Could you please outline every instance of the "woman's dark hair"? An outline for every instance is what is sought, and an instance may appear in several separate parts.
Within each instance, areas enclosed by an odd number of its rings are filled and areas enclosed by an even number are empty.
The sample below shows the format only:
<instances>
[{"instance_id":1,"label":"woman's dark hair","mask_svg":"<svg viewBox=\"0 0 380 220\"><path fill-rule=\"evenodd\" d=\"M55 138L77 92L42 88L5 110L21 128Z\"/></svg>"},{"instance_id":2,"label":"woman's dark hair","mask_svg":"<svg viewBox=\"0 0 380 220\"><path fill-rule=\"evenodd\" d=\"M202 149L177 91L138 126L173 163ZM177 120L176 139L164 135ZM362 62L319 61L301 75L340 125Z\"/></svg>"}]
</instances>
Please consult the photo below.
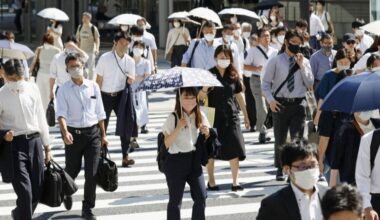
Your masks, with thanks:
<instances>
[{"instance_id":1,"label":"woman's dark hair","mask_svg":"<svg viewBox=\"0 0 380 220\"><path fill-rule=\"evenodd\" d=\"M346 183L336 186L328 190L325 194L323 198L321 203L322 213L325 220L329 220L331 216L339 212L344 211L349 211L355 213L359 217L361 217L363 213L363 201L362 197L358 191L352 186Z\"/></svg>"},{"instance_id":2,"label":"woman's dark hair","mask_svg":"<svg viewBox=\"0 0 380 220\"><path fill-rule=\"evenodd\" d=\"M224 53L225 56L230 58L230 65L226 68L225 73L226 75L234 81L238 80L239 78L239 77L238 73L233 64L233 58L232 51L229 46L221 45L217 47L214 54L214 58L216 59L218 54L223 53Z\"/></svg>"},{"instance_id":3,"label":"woman's dark hair","mask_svg":"<svg viewBox=\"0 0 380 220\"><path fill-rule=\"evenodd\" d=\"M197 128L200 128L202 125L202 117L198 101L197 96L197 92L195 88L193 87L183 87L185 88L180 88L176 93L176 98L175 111L178 117L181 118L181 115L183 110L181 109L182 107L180 101L180 95L184 94L186 96L194 96L194 99L195 97L197 103L196 107L191 111L195 113L195 124Z\"/></svg>"},{"instance_id":4,"label":"woman's dark hair","mask_svg":"<svg viewBox=\"0 0 380 220\"><path fill-rule=\"evenodd\" d=\"M317 0L316 3L318 3L322 5L323 6L325 6L325 2L326 4L325 0Z\"/></svg>"},{"instance_id":5,"label":"woman's dark hair","mask_svg":"<svg viewBox=\"0 0 380 220\"><path fill-rule=\"evenodd\" d=\"M67 36L65 43L72 42L76 43L75 44L79 43L77 41L77 39L75 35L71 35Z\"/></svg>"},{"instance_id":6,"label":"woman's dark hair","mask_svg":"<svg viewBox=\"0 0 380 220\"><path fill-rule=\"evenodd\" d=\"M282 166L287 165L287 166L291 166L295 161L303 160L311 156L317 158L318 158L317 150L315 145L311 144L308 144L306 141L302 140L301 141L297 141L299 142L285 144L282 150L281 155L281 160Z\"/></svg>"},{"instance_id":7,"label":"woman's dark hair","mask_svg":"<svg viewBox=\"0 0 380 220\"><path fill-rule=\"evenodd\" d=\"M372 44L364 53L364 54L369 53L376 52L380 49L377 48L380 46L380 36L376 35L375 34L374 40Z\"/></svg>"},{"instance_id":8,"label":"woman's dark hair","mask_svg":"<svg viewBox=\"0 0 380 220\"><path fill-rule=\"evenodd\" d=\"M367 68L372 68L373 65L376 60L380 60L380 55L376 54L371 54L369 58L368 59L366 64Z\"/></svg>"},{"instance_id":9,"label":"woman's dark hair","mask_svg":"<svg viewBox=\"0 0 380 220\"><path fill-rule=\"evenodd\" d=\"M52 35L48 34L44 34L42 38L42 43L47 43L51 45L55 44L54 43L54 37Z\"/></svg>"},{"instance_id":10,"label":"woman's dark hair","mask_svg":"<svg viewBox=\"0 0 380 220\"><path fill-rule=\"evenodd\" d=\"M303 28L307 28L308 27L308 23L305 19L301 19L297 21L295 25L296 27Z\"/></svg>"},{"instance_id":11,"label":"woman's dark hair","mask_svg":"<svg viewBox=\"0 0 380 220\"><path fill-rule=\"evenodd\" d=\"M61 26L61 22L59 21L55 21L54 29L55 28L57 28L60 24Z\"/></svg>"},{"instance_id":12,"label":"woman's dark hair","mask_svg":"<svg viewBox=\"0 0 380 220\"><path fill-rule=\"evenodd\" d=\"M133 43L132 50L131 50L129 55L132 57L133 57L133 48L136 46L142 46L144 49L145 51L145 43L142 41L136 41ZM143 52L142 57L146 58Z\"/></svg>"},{"instance_id":13,"label":"woman's dark hair","mask_svg":"<svg viewBox=\"0 0 380 220\"><path fill-rule=\"evenodd\" d=\"M336 54L332 64L332 68L336 68L337 66L337 61L345 58L350 59L349 54L348 56L347 50L343 48L343 49L338 50Z\"/></svg>"},{"instance_id":14,"label":"woman's dark hair","mask_svg":"<svg viewBox=\"0 0 380 220\"><path fill-rule=\"evenodd\" d=\"M279 50L279 54L285 52L286 48L285 42L286 40L289 44L290 39L294 38L292 37L297 37L301 40L301 44L305 43L304 42L303 36L301 36L295 29L291 29L287 31L286 30L285 39L284 37L284 42L280 51Z\"/></svg>"},{"instance_id":15,"label":"woman's dark hair","mask_svg":"<svg viewBox=\"0 0 380 220\"><path fill-rule=\"evenodd\" d=\"M24 67L22 61L17 59L11 59L6 62L2 64L2 68L4 69L6 75L9 76L15 75L22 76L24 75Z\"/></svg>"}]
</instances>

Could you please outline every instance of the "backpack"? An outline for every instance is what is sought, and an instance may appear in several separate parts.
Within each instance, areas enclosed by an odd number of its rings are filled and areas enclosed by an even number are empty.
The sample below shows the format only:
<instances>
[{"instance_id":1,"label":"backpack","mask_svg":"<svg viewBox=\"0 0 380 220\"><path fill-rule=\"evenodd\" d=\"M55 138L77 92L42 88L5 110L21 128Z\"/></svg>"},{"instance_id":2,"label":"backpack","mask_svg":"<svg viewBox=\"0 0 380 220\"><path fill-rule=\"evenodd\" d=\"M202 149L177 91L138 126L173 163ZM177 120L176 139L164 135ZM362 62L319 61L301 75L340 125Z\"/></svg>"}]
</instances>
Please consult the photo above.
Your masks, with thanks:
<instances>
[{"instance_id":1,"label":"backpack","mask_svg":"<svg viewBox=\"0 0 380 220\"><path fill-rule=\"evenodd\" d=\"M95 39L95 29L94 25L91 25L91 30L94 41ZM78 32L79 34L83 26L82 24L81 25L80 24L78 28Z\"/></svg>"},{"instance_id":2,"label":"backpack","mask_svg":"<svg viewBox=\"0 0 380 220\"><path fill-rule=\"evenodd\" d=\"M164 173L164 166L168 152L168 150L165 145L165 137L163 132L161 132L158 134L157 141L157 156L156 160L158 165L158 168L160 172ZM173 111L172 115L173 114L175 118L175 128L177 125L177 117L175 113Z\"/></svg>"}]
</instances>

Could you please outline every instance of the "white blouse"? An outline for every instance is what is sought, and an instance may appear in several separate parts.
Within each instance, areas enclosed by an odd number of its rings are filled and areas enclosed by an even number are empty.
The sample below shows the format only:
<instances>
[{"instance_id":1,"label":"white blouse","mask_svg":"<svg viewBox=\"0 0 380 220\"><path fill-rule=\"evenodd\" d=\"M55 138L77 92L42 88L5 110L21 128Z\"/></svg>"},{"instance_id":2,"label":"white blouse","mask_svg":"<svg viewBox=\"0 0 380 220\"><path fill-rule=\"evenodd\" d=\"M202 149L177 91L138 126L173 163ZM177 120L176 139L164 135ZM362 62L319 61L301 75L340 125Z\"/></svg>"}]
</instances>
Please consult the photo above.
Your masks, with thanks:
<instances>
[{"instance_id":1,"label":"white blouse","mask_svg":"<svg viewBox=\"0 0 380 220\"><path fill-rule=\"evenodd\" d=\"M187 127L183 128L178 135L172 146L169 146L169 148L168 152L171 154L183 153L190 152L195 150L195 144L198 136L199 130L200 129L196 128L195 121L195 115L193 112L189 117L185 112L184 115L185 120L186 118L187 123ZM170 135L175 129L175 120L174 116L171 112L170 114L167 118L167 119L162 128L162 130L165 134ZM206 116L201 111L202 119L202 124L207 126L210 127L209 123ZM179 121L179 118L177 118L177 125Z\"/></svg>"}]
</instances>

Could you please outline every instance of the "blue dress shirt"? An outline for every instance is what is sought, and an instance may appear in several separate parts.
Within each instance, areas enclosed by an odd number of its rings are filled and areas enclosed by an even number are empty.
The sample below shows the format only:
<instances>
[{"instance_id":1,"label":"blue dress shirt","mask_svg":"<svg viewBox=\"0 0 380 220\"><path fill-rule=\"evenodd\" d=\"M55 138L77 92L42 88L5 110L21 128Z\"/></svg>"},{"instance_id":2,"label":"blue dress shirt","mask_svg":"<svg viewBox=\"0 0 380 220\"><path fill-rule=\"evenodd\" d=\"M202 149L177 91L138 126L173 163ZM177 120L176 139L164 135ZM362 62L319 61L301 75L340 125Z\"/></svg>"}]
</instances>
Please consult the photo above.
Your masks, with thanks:
<instances>
[{"instance_id":1,"label":"blue dress shirt","mask_svg":"<svg viewBox=\"0 0 380 220\"><path fill-rule=\"evenodd\" d=\"M98 86L95 82L85 79L84 78L82 85L78 86L71 80L65 83L59 88L56 101L57 107L56 115L57 119L62 116L66 120L67 126L78 128L83 128L90 127L96 124L100 121L105 119L106 117L101 96L100 90Z\"/></svg>"},{"instance_id":2,"label":"blue dress shirt","mask_svg":"<svg viewBox=\"0 0 380 220\"><path fill-rule=\"evenodd\" d=\"M192 57L191 67L196 68L204 69L206 70L210 69L216 65L215 58L214 60L214 55L216 47L220 45L214 40L212 46L209 46L204 38L202 38L199 43L197 47L195 49L193 59ZM194 47L195 43L198 40L193 40L190 45L188 49L183 56L182 63L188 64L189 61Z\"/></svg>"}]
</instances>

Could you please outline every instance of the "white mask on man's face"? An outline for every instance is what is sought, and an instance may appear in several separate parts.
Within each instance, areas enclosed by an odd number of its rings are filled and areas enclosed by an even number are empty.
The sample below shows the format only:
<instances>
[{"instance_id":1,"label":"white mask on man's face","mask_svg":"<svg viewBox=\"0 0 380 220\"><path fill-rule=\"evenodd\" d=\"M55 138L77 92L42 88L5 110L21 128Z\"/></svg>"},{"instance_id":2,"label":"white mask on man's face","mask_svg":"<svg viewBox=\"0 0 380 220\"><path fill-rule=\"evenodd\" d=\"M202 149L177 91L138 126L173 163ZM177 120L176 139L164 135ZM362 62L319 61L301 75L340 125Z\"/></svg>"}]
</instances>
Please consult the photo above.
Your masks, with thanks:
<instances>
[{"instance_id":1,"label":"white mask on man's face","mask_svg":"<svg viewBox=\"0 0 380 220\"><path fill-rule=\"evenodd\" d=\"M204 37L206 40L206 41L210 42L214 40L215 36L215 34L211 33L207 33L209 34L205 34Z\"/></svg>"},{"instance_id":2,"label":"white mask on man's face","mask_svg":"<svg viewBox=\"0 0 380 220\"><path fill-rule=\"evenodd\" d=\"M243 32L242 35L244 38L249 38L251 33L249 32Z\"/></svg>"}]
</instances>

